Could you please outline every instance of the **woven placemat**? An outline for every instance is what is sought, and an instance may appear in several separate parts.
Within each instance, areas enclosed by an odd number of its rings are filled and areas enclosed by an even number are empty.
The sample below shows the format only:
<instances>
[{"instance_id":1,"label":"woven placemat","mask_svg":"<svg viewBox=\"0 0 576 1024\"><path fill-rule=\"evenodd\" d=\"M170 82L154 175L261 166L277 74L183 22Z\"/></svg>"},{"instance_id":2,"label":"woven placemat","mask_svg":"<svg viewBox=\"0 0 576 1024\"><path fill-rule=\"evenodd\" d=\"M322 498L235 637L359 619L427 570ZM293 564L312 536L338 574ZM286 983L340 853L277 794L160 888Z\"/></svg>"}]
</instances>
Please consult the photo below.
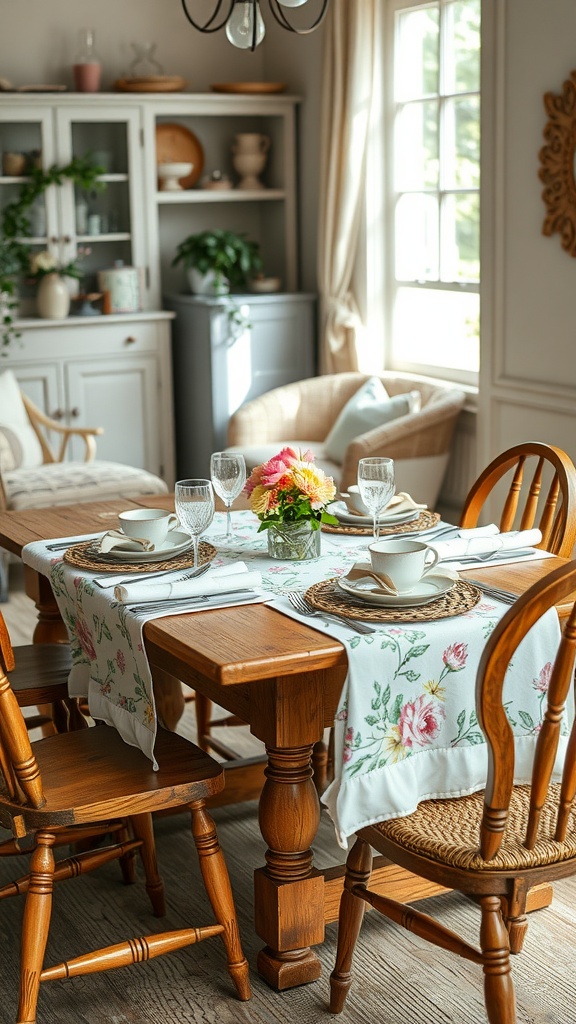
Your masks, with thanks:
<instances>
[{"instance_id":1,"label":"woven placemat","mask_svg":"<svg viewBox=\"0 0 576 1024\"><path fill-rule=\"evenodd\" d=\"M394 526L380 525L380 536L408 533L433 528L440 520L440 514L431 512L424 509L416 519ZM367 536L374 534L372 526L355 526L341 523L337 526L323 524L321 528L324 532L346 535Z\"/></svg>"},{"instance_id":2,"label":"woven placemat","mask_svg":"<svg viewBox=\"0 0 576 1024\"><path fill-rule=\"evenodd\" d=\"M167 570L174 570L192 567L194 563L194 556L192 548L172 558L148 562L133 562L117 561L113 563L101 556L88 551L94 541L85 541L72 546L65 551L63 558L65 562L83 570L95 570L99 572L124 573L138 572L144 574L148 572L158 571L159 564ZM199 545L199 564L213 560L217 550L213 545L202 540Z\"/></svg>"},{"instance_id":3,"label":"woven placemat","mask_svg":"<svg viewBox=\"0 0 576 1024\"><path fill-rule=\"evenodd\" d=\"M317 609L371 622L400 622L431 621L464 613L472 609L482 597L480 590L464 580L458 580L449 591L430 603L416 607L388 607L368 605L345 594L336 587L337 579L331 579L314 585L306 591L305 598Z\"/></svg>"}]
</instances>

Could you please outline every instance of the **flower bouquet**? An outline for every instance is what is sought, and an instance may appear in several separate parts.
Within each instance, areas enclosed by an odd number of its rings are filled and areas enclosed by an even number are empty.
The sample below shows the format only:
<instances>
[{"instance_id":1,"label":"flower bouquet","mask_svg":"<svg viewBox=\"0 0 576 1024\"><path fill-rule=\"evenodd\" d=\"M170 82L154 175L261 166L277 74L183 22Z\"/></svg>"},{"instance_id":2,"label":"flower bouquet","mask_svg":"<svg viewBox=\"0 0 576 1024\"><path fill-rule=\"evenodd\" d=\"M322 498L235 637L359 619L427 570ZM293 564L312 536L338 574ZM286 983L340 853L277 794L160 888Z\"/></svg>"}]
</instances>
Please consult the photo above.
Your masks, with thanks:
<instances>
[{"instance_id":1,"label":"flower bouquet","mask_svg":"<svg viewBox=\"0 0 576 1024\"><path fill-rule=\"evenodd\" d=\"M326 505L334 499L336 490L333 480L314 464L314 455L309 449L303 453L286 446L269 461L255 468L247 481L244 489L250 500L250 506L261 522L258 532L268 530L268 549L271 557L296 560L317 557L320 552L320 528L322 523L337 525L337 519L326 511Z\"/></svg>"},{"instance_id":2,"label":"flower bouquet","mask_svg":"<svg viewBox=\"0 0 576 1024\"><path fill-rule=\"evenodd\" d=\"M76 258L65 264L61 264L48 250L30 254L29 261L30 268L28 276L29 280L41 281L43 277L49 274L56 274L61 277L67 277L79 279L82 277L82 272L77 262L91 253L90 248L84 247L78 247Z\"/></svg>"}]
</instances>

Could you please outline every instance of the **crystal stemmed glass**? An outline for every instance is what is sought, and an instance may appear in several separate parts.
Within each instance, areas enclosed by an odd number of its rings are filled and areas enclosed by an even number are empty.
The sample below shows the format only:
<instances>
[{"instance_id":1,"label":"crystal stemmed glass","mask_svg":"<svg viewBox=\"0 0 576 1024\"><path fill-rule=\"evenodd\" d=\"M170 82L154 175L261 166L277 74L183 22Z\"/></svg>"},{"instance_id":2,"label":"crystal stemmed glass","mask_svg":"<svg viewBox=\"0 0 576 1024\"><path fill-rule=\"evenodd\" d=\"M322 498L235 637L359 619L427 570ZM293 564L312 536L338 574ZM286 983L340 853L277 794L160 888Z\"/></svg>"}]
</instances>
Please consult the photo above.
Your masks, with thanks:
<instances>
[{"instance_id":1,"label":"crystal stemmed glass","mask_svg":"<svg viewBox=\"0 0 576 1024\"><path fill-rule=\"evenodd\" d=\"M205 531L212 521L214 514L214 493L210 480L204 479L188 479L176 482L175 487L175 509L182 527L192 534L194 549L194 569L198 566L199 537Z\"/></svg>"},{"instance_id":2,"label":"crystal stemmed glass","mask_svg":"<svg viewBox=\"0 0 576 1024\"><path fill-rule=\"evenodd\" d=\"M392 459L381 457L371 457L359 460L358 467L358 485L361 497L364 504L373 518L373 531L375 542L379 537L379 515L393 496L395 491L394 463Z\"/></svg>"},{"instance_id":3,"label":"crystal stemmed glass","mask_svg":"<svg viewBox=\"0 0 576 1024\"><path fill-rule=\"evenodd\" d=\"M226 507L226 531L224 539L230 541L233 535L231 516L231 508L234 501L241 492L246 481L246 466L243 454L224 452L217 452L212 454L210 468L212 484L216 493L222 500Z\"/></svg>"}]
</instances>

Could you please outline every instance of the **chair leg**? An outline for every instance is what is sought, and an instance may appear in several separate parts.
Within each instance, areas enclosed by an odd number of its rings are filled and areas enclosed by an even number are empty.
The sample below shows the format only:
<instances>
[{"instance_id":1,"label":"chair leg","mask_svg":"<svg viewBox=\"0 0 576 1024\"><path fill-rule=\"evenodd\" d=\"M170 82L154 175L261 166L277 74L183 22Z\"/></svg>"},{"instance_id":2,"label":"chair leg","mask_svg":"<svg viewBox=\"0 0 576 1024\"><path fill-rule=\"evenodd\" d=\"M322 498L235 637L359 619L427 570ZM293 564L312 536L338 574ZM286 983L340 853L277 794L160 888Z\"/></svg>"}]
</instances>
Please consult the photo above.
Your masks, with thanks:
<instances>
[{"instance_id":1,"label":"chair leg","mask_svg":"<svg viewBox=\"0 0 576 1024\"><path fill-rule=\"evenodd\" d=\"M206 741L206 737L209 732L209 724L212 712L212 701L197 691L195 703L195 712L197 735L197 744L203 750L208 751L208 745Z\"/></svg>"},{"instance_id":2,"label":"chair leg","mask_svg":"<svg viewBox=\"0 0 576 1024\"><path fill-rule=\"evenodd\" d=\"M480 942L483 959L485 1002L489 1024L517 1024L515 993L511 973L509 939L507 930L502 916L499 897L486 895L479 900L482 914L480 936Z\"/></svg>"},{"instance_id":3,"label":"chair leg","mask_svg":"<svg viewBox=\"0 0 576 1024\"><path fill-rule=\"evenodd\" d=\"M220 848L214 822L204 806L204 801L196 801L190 804L192 834L196 846L205 887L217 921L224 927L222 938L226 949L228 970L241 1000L250 1000L249 967L241 946L236 911L224 856Z\"/></svg>"},{"instance_id":4,"label":"chair leg","mask_svg":"<svg viewBox=\"0 0 576 1024\"><path fill-rule=\"evenodd\" d=\"M120 858L119 863L123 879L125 885L130 885L136 883L136 859L137 855L135 850L132 850ZM124 842L129 841L132 837L131 829L126 825L118 831L117 838L117 842Z\"/></svg>"},{"instance_id":5,"label":"chair leg","mask_svg":"<svg viewBox=\"0 0 576 1024\"><path fill-rule=\"evenodd\" d=\"M362 923L366 905L363 900L353 895L350 889L355 885L367 886L372 866L372 852L369 844L358 838L348 855L344 888L340 902L337 950L335 966L330 978L330 1012L339 1013L343 1010L348 991L351 985L351 966L354 952Z\"/></svg>"},{"instance_id":6,"label":"chair leg","mask_svg":"<svg viewBox=\"0 0 576 1024\"><path fill-rule=\"evenodd\" d=\"M36 846L31 856L30 867L30 882L23 915L20 978L20 987L17 1024L35 1024L40 981L49 929L52 905L53 879L55 864L52 848L56 837L49 832L39 831L36 836Z\"/></svg>"},{"instance_id":7,"label":"chair leg","mask_svg":"<svg viewBox=\"0 0 576 1024\"><path fill-rule=\"evenodd\" d=\"M146 889L152 905L154 916L161 917L165 915L164 885L158 870L152 819L152 815L148 813L129 817L135 838L142 840L140 853L146 880Z\"/></svg>"}]
</instances>

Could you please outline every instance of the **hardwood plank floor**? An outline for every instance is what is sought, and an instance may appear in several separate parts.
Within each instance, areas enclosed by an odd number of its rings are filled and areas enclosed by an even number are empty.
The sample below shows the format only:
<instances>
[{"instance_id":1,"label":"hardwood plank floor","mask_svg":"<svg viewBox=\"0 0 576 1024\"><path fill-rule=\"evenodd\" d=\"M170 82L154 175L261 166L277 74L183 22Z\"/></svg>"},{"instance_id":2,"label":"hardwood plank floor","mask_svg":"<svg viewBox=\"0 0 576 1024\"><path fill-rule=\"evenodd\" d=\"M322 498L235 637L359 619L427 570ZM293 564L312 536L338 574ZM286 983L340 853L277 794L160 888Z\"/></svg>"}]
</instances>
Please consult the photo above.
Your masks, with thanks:
<instances>
[{"instance_id":1,"label":"hardwood plank floor","mask_svg":"<svg viewBox=\"0 0 576 1024\"><path fill-rule=\"evenodd\" d=\"M37 1024L293 1024L314 1024L332 1019L327 1009L328 977L334 961L336 924L327 926L326 939L319 952L325 974L318 982L279 994L272 990L253 971L253 1000L243 1005L234 998L218 938L144 965L42 986ZM485 1020L482 995L482 977L477 967L434 948L371 913L366 918L359 943L355 979L342 1019L343 1024L482 1024ZM567 1024L575 1019L576 989L573 967L576 957L576 879L558 882L552 907L531 915L524 952L513 959L512 967L517 991L519 1024ZM153 931L157 926L140 878L136 886L124 887L117 864L108 866L90 876L60 884L55 896L47 962L53 963L99 944ZM204 894L185 814L159 820L156 826L159 862L167 893L166 927L207 924L213 919ZM252 878L254 868L263 863L264 845L258 829L256 802L213 811L230 870L245 951L252 966L262 944L253 931ZM18 945L23 899L4 900L0 909L0 1022L14 1022L17 997ZM439 917L444 924L477 939L479 915L477 909L453 892L425 902L420 908ZM16 572L10 602L1 607L16 643L28 640L33 616L32 605L16 588ZM330 820L324 816L315 849L316 860L323 864L336 863L340 856ZM0 861L0 884L25 871L25 858L6 858ZM192 730L193 706L188 704L181 731ZM240 743L247 730L234 730L235 735Z\"/></svg>"}]
</instances>

